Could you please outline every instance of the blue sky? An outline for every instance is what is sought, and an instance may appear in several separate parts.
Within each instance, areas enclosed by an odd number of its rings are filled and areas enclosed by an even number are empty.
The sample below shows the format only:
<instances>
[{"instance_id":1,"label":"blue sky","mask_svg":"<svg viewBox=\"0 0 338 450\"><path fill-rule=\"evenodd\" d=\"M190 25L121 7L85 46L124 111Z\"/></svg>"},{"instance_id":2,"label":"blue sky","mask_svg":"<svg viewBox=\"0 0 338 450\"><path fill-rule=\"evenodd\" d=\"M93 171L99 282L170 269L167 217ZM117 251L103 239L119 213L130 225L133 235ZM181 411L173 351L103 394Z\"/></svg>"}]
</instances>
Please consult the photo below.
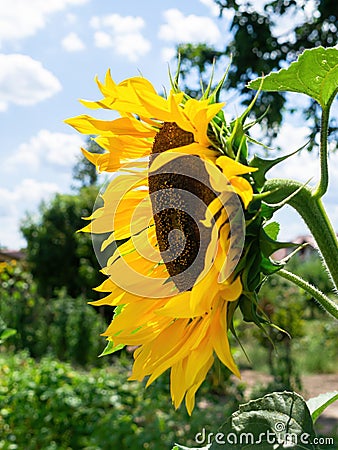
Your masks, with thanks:
<instances>
[{"instance_id":1,"label":"blue sky","mask_svg":"<svg viewBox=\"0 0 338 450\"><path fill-rule=\"evenodd\" d=\"M77 102L77 98L96 99L100 96L93 78L96 74L102 79L107 69L111 68L113 78L117 81L141 73L151 81L161 93L163 85L168 87L167 67L169 62L173 63L176 45L181 42L205 42L223 47L229 38L230 11L222 19L218 19L218 11L212 0L179 1L175 0L165 1L67 0L0 0L0 118L1 122L0 211L0 244L15 249L25 245L19 231L19 223L24 217L26 211L34 213L42 199L47 199L57 192L70 192L72 169L84 139L63 122L65 118L84 113L86 109ZM294 177L305 181L317 172L317 163L314 156L304 153L297 165L288 163L283 165L275 175ZM287 151L294 150L305 142L306 130L302 123L293 120L285 124L278 142ZM289 212L281 214L284 236L291 238L307 231L296 215ZM336 226L338 226L338 209L334 193L338 187L332 185L327 204ZM239 110L235 100L229 101L227 112L231 117ZM338 180L338 157L333 157L333 177ZM275 32L285 31L286 23ZM293 17L297 21L303 18Z\"/></svg>"}]
</instances>

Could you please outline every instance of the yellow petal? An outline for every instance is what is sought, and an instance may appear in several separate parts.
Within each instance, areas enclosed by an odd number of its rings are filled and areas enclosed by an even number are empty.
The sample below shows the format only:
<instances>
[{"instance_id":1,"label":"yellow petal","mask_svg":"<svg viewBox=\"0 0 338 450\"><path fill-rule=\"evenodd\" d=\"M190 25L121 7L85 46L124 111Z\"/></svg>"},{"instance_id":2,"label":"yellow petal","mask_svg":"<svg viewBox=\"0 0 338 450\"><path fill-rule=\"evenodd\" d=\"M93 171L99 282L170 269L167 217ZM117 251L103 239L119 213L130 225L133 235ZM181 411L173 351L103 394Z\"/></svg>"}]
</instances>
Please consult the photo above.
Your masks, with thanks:
<instances>
[{"instance_id":1,"label":"yellow petal","mask_svg":"<svg viewBox=\"0 0 338 450\"><path fill-rule=\"evenodd\" d=\"M246 166L224 155L223 155L218 158L217 157L216 163L222 170L225 176L229 179L233 176L246 174L249 173L254 172L259 169L247 166Z\"/></svg>"},{"instance_id":2,"label":"yellow petal","mask_svg":"<svg viewBox=\"0 0 338 450\"><path fill-rule=\"evenodd\" d=\"M101 120L93 118L87 115L81 115L64 121L73 127L82 134L87 134L114 135L112 134L133 136L142 138L147 137L155 137L156 131L138 121L138 120L126 117L119 118L111 121Z\"/></svg>"},{"instance_id":3,"label":"yellow petal","mask_svg":"<svg viewBox=\"0 0 338 450\"><path fill-rule=\"evenodd\" d=\"M247 208L253 197L253 191L251 186L249 182L245 179L241 177L232 177L230 180L231 185L234 189L234 190L241 198L244 204L244 207Z\"/></svg>"},{"instance_id":4,"label":"yellow petal","mask_svg":"<svg viewBox=\"0 0 338 450\"><path fill-rule=\"evenodd\" d=\"M226 283L222 285L221 292L224 299L228 301L233 301L237 300L242 293L242 285L240 277L236 277L234 281L230 283Z\"/></svg>"},{"instance_id":5,"label":"yellow petal","mask_svg":"<svg viewBox=\"0 0 338 450\"><path fill-rule=\"evenodd\" d=\"M235 375L239 377L240 375L239 371L234 361L232 356L228 339L227 335L226 314L226 306L220 311L219 309L215 311L214 316L213 324L211 329L212 335L213 346L216 353L221 362L232 371Z\"/></svg>"}]
</instances>

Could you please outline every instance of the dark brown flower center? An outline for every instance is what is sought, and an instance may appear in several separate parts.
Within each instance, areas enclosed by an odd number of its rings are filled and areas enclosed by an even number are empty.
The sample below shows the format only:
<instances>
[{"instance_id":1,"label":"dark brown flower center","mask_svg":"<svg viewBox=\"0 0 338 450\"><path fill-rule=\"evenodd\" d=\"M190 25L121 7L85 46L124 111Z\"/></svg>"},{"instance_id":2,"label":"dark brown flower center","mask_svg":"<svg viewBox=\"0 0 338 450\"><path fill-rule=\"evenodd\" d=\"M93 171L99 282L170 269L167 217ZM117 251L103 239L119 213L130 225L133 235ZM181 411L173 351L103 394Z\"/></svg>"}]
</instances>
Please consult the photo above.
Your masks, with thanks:
<instances>
[{"instance_id":1,"label":"dark brown flower center","mask_svg":"<svg viewBox=\"0 0 338 450\"><path fill-rule=\"evenodd\" d=\"M204 227L201 222L205 218L206 208L216 196L210 185L209 176L201 159L193 155L182 155L171 161L167 162L149 176L149 189L152 205L157 239L161 255L170 275L180 291L190 290L204 267L206 250L211 238L211 228ZM159 153L162 153L170 149L179 148L194 142L193 134L183 130L175 123L164 123L162 128L155 137L150 160L150 168Z\"/></svg>"}]
</instances>

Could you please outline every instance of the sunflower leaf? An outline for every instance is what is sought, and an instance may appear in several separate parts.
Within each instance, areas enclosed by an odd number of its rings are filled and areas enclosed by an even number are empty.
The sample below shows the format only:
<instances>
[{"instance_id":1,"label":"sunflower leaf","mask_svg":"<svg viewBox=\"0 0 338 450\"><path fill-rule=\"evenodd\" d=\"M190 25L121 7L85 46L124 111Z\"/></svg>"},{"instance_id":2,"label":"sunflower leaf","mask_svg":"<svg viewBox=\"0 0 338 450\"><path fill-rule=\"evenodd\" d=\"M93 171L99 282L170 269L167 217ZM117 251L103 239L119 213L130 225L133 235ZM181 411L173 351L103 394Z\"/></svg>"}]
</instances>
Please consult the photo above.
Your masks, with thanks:
<instances>
[{"instance_id":1,"label":"sunflower leaf","mask_svg":"<svg viewBox=\"0 0 338 450\"><path fill-rule=\"evenodd\" d=\"M311 414L313 422L315 422L320 415L327 407L333 403L338 400L338 391L332 391L334 392L329 392L310 399L306 402L309 410Z\"/></svg>"},{"instance_id":2,"label":"sunflower leaf","mask_svg":"<svg viewBox=\"0 0 338 450\"><path fill-rule=\"evenodd\" d=\"M338 90L338 86L337 82L338 76L338 47L325 48L320 46L316 48L306 50L299 56L298 60L290 64L290 66L277 72L273 72L265 77L261 77L254 80L249 83L248 87L252 89L260 89L264 91L288 91L306 94L315 100L324 108L329 107Z\"/></svg>"},{"instance_id":3,"label":"sunflower leaf","mask_svg":"<svg viewBox=\"0 0 338 450\"><path fill-rule=\"evenodd\" d=\"M315 450L319 448L313 443L316 437L311 416L308 408L303 398L294 392L274 392L263 397L249 402L240 406L238 410L228 419L215 436L214 441L211 446L211 450L236 450L251 449L270 450L273 448L287 448L294 449Z\"/></svg>"}]
</instances>

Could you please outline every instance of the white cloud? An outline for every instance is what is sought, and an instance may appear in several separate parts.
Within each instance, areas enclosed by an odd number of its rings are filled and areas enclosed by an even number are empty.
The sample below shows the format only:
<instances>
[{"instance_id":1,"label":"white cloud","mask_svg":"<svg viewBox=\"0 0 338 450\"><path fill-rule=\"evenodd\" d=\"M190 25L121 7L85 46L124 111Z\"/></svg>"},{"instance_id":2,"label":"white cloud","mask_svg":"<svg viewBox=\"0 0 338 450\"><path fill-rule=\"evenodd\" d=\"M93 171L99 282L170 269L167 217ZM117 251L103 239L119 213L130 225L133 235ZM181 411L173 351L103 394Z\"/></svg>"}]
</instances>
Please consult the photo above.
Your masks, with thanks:
<instances>
[{"instance_id":1,"label":"white cloud","mask_svg":"<svg viewBox=\"0 0 338 450\"><path fill-rule=\"evenodd\" d=\"M118 14L112 14L100 17L96 16L91 18L90 25L91 27L97 30L94 34L94 40L96 47L105 48L109 47L113 48L116 53L120 55L125 56L131 61L136 61L142 56L148 53L151 48L151 43L142 35L141 31L145 26L144 18L137 16L122 16Z\"/></svg>"},{"instance_id":2,"label":"white cloud","mask_svg":"<svg viewBox=\"0 0 338 450\"><path fill-rule=\"evenodd\" d=\"M0 0L0 48L4 42L13 42L34 35L40 29L44 28L50 15L57 12L62 11L71 6L76 5L82 5L89 0L29 0Z\"/></svg>"},{"instance_id":3,"label":"white cloud","mask_svg":"<svg viewBox=\"0 0 338 450\"><path fill-rule=\"evenodd\" d=\"M113 39L111 35L105 32L101 31L98 31L94 33L94 41L96 46L100 48L102 48L113 47L114 43L113 44Z\"/></svg>"},{"instance_id":4,"label":"white cloud","mask_svg":"<svg viewBox=\"0 0 338 450\"><path fill-rule=\"evenodd\" d=\"M151 46L150 42L139 33L127 33L125 34L116 36L115 41L115 49L118 54L127 56L129 60L134 62L138 60L143 55L147 54L150 50Z\"/></svg>"},{"instance_id":5,"label":"white cloud","mask_svg":"<svg viewBox=\"0 0 338 450\"><path fill-rule=\"evenodd\" d=\"M158 35L161 40L179 43L201 43L216 44L220 42L221 38L221 34L215 22L210 17L202 16L197 16L193 14L186 16L180 11L177 9L173 8L165 11L164 16L166 23L160 26L159 33Z\"/></svg>"},{"instance_id":6,"label":"white cloud","mask_svg":"<svg viewBox=\"0 0 338 450\"><path fill-rule=\"evenodd\" d=\"M274 26L272 27L273 33L275 36L279 37L279 42L282 43L290 40L291 41L295 42L296 37L294 31L295 27L299 26L312 20L316 11L317 11L318 2L314 0L309 0L305 3L304 8L294 6L288 9L282 16L278 15L274 15L270 18L274 21ZM300 1L298 0L298 4Z\"/></svg>"},{"instance_id":7,"label":"white cloud","mask_svg":"<svg viewBox=\"0 0 338 450\"><path fill-rule=\"evenodd\" d=\"M199 2L203 4L208 8L209 8L210 13L214 16L219 16L220 10L219 6L213 1L215 0L198 0L201 1Z\"/></svg>"},{"instance_id":8,"label":"white cloud","mask_svg":"<svg viewBox=\"0 0 338 450\"><path fill-rule=\"evenodd\" d=\"M27 142L22 143L14 154L7 159L6 163L6 167L10 170L18 166L23 166L28 170L37 171L46 164L68 169L75 163L77 158L80 154L80 148L83 144L83 140L81 136L74 134L70 134L55 132L43 129L41 130Z\"/></svg>"},{"instance_id":9,"label":"white cloud","mask_svg":"<svg viewBox=\"0 0 338 450\"><path fill-rule=\"evenodd\" d=\"M62 45L65 50L69 52L75 52L80 51L85 49L85 45L79 37L75 32L70 32L67 36L66 35L62 41Z\"/></svg>"},{"instance_id":10,"label":"white cloud","mask_svg":"<svg viewBox=\"0 0 338 450\"><path fill-rule=\"evenodd\" d=\"M0 196L7 205L13 205L13 203L20 203L25 204L32 203L36 204L43 198L45 198L54 193L58 191L59 189L56 183L46 182L40 182L34 179L26 178L21 181L15 188L14 190L10 190L5 188L0 188Z\"/></svg>"},{"instance_id":11,"label":"white cloud","mask_svg":"<svg viewBox=\"0 0 338 450\"><path fill-rule=\"evenodd\" d=\"M165 62L169 62L177 56L177 51L175 47L164 47L163 49L162 47L161 54L162 60Z\"/></svg>"},{"instance_id":12,"label":"white cloud","mask_svg":"<svg viewBox=\"0 0 338 450\"><path fill-rule=\"evenodd\" d=\"M49 200L56 192L64 192L65 188L65 178L69 176L77 156L81 155L80 148L84 143L80 135L55 132L47 130L41 130L27 141L21 144L13 154L5 160L2 169L5 179L12 176L13 182L13 187L0 187L0 244L16 249L24 246L25 242L19 232L19 224L27 211L34 214L42 200ZM45 178L38 180L34 178L38 176ZM25 177L20 178L23 172ZM69 186L68 178L66 182Z\"/></svg>"},{"instance_id":13,"label":"white cloud","mask_svg":"<svg viewBox=\"0 0 338 450\"><path fill-rule=\"evenodd\" d=\"M52 96L61 90L61 85L58 79L49 71L43 67L42 63L26 55L20 54L0 54L0 99L1 97L0 111L5 111L10 103L19 105L33 105Z\"/></svg>"},{"instance_id":14,"label":"white cloud","mask_svg":"<svg viewBox=\"0 0 338 450\"><path fill-rule=\"evenodd\" d=\"M59 191L57 184L49 182L42 182L29 178L25 178L11 190L6 188L0 188L0 230L1 228L0 244L4 244L10 248L17 249L24 246L25 242L19 231L19 224L24 216L26 211L33 212L42 200L48 200L54 194Z\"/></svg>"},{"instance_id":15,"label":"white cloud","mask_svg":"<svg viewBox=\"0 0 338 450\"><path fill-rule=\"evenodd\" d=\"M73 24L77 23L78 19L76 15L72 13L67 13L65 17L66 18L66 22L70 25L75 25Z\"/></svg>"}]
</instances>

